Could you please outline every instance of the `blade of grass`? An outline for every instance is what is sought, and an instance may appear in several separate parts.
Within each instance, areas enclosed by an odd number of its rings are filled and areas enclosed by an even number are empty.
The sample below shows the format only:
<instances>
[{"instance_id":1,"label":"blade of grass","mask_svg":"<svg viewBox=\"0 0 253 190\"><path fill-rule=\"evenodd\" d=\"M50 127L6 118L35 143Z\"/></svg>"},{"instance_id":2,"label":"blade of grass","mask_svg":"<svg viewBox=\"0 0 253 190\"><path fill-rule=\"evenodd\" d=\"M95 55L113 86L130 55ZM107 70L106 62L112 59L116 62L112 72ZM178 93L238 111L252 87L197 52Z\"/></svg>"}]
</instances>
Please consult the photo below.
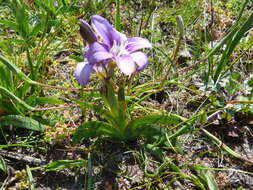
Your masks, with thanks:
<instances>
[{"instance_id":1,"label":"blade of grass","mask_svg":"<svg viewBox=\"0 0 253 190\"><path fill-rule=\"evenodd\" d=\"M232 40L226 48L226 49L222 55L221 59L218 65L214 75L214 82L217 82L220 77L221 73L228 62L229 60L229 58L233 51L240 41L241 39L248 30L251 29L251 28L253 24L253 12L240 28L233 36Z\"/></svg>"},{"instance_id":2,"label":"blade of grass","mask_svg":"<svg viewBox=\"0 0 253 190\"><path fill-rule=\"evenodd\" d=\"M9 90L13 90L15 89L15 85L12 83L14 83L13 78L12 72L5 66L1 64L0 65L0 84L5 87L9 89Z\"/></svg>"},{"instance_id":3,"label":"blade of grass","mask_svg":"<svg viewBox=\"0 0 253 190\"><path fill-rule=\"evenodd\" d=\"M88 156L87 171L88 169L87 176L87 190L92 190L93 188L93 180L92 169L92 165L91 156L89 152Z\"/></svg>"},{"instance_id":4,"label":"blade of grass","mask_svg":"<svg viewBox=\"0 0 253 190\"><path fill-rule=\"evenodd\" d=\"M99 89L85 88L81 89L71 88L67 88L56 86L55 86L44 84L34 81L24 74L17 66L7 59L4 56L0 55L0 61L5 65L13 72L18 75L19 78L30 84L45 87L50 88L54 88L67 91L82 91L80 90L86 91L90 91L97 90Z\"/></svg>"},{"instance_id":5,"label":"blade of grass","mask_svg":"<svg viewBox=\"0 0 253 190\"><path fill-rule=\"evenodd\" d=\"M87 165L87 161L85 160L58 160L56 161L55 161L43 166L35 168L31 168L31 170L42 169L44 169L45 172L55 171L67 168L79 167L83 167L83 166Z\"/></svg>"},{"instance_id":6,"label":"blade of grass","mask_svg":"<svg viewBox=\"0 0 253 190\"><path fill-rule=\"evenodd\" d=\"M211 51L212 52L209 52L205 59L206 59L215 54L226 42L232 38L236 30L237 32L238 28L238 25L245 8L249 1L250 0L245 0L245 1L237 17L235 24L230 28L228 32L222 40L218 43L217 44Z\"/></svg>"},{"instance_id":7,"label":"blade of grass","mask_svg":"<svg viewBox=\"0 0 253 190\"><path fill-rule=\"evenodd\" d=\"M35 185L33 176L29 166L27 164L26 166L26 170L28 178L30 189L31 190L35 190Z\"/></svg>"},{"instance_id":8,"label":"blade of grass","mask_svg":"<svg viewBox=\"0 0 253 190\"><path fill-rule=\"evenodd\" d=\"M121 0L116 0L116 9L115 22L115 26L116 30L121 31L120 15L120 8Z\"/></svg>"},{"instance_id":9,"label":"blade of grass","mask_svg":"<svg viewBox=\"0 0 253 190\"><path fill-rule=\"evenodd\" d=\"M30 28L31 27L29 23L28 10L26 10L26 7L24 3L19 1L20 0L12 0L11 3L11 5L16 22L17 26L17 31L26 42L28 43L29 40Z\"/></svg>"},{"instance_id":10,"label":"blade of grass","mask_svg":"<svg viewBox=\"0 0 253 190\"><path fill-rule=\"evenodd\" d=\"M0 87L0 93L4 94L10 98L15 101L26 109L28 110L32 110L35 108L33 107L32 107L18 97L16 96L11 92L5 88L1 86Z\"/></svg>"},{"instance_id":11,"label":"blade of grass","mask_svg":"<svg viewBox=\"0 0 253 190\"><path fill-rule=\"evenodd\" d=\"M25 117L18 115L7 115L5 116L1 116L0 119L0 128L5 126L9 126L11 125L15 127L25 128L28 129L36 131L43 132L45 129L44 125L43 125L37 121L29 117Z\"/></svg>"},{"instance_id":12,"label":"blade of grass","mask_svg":"<svg viewBox=\"0 0 253 190\"><path fill-rule=\"evenodd\" d=\"M1 54L0 56L0 60L3 64L7 66L7 68L18 75L20 78L21 79L31 84L32 84L35 82L28 77L14 64L3 56Z\"/></svg>"},{"instance_id":13,"label":"blade of grass","mask_svg":"<svg viewBox=\"0 0 253 190\"><path fill-rule=\"evenodd\" d=\"M253 160L248 160L250 159L246 158L235 152L229 147L216 137L206 130L202 128L201 131L202 131L211 139L223 150L225 151L230 155L234 157L243 161L245 161L251 164L253 164Z\"/></svg>"},{"instance_id":14,"label":"blade of grass","mask_svg":"<svg viewBox=\"0 0 253 190\"><path fill-rule=\"evenodd\" d=\"M35 80L33 79L35 79L34 68L33 62L31 57L29 49L27 48L26 52L27 54L27 59L30 70L31 75L31 79Z\"/></svg>"},{"instance_id":15,"label":"blade of grass","mask_svg":"<svg viewBox=\"0 0 253 190\"><path fill-rule=\"evenodd\" d=\"M8 171L7 165L5 161L1 155L0 156L0 170L4 172L5 173L9 172Z\"/></svg>"},{"instance_id":16,"label":"blade of grass","mask_svg":"<svg viewBox=\"0 0 253 190\"><path fill-rule=\"evenodd\" d=\"M197 167L194 168L198 171L199 171L201 179L202 177L203 179L206 183L209 189L212 190L219 190L217 183L215 180L214 176L213 175L211 172L212 171L206 170L202 170Z\"/></svg>"}]
</instances>

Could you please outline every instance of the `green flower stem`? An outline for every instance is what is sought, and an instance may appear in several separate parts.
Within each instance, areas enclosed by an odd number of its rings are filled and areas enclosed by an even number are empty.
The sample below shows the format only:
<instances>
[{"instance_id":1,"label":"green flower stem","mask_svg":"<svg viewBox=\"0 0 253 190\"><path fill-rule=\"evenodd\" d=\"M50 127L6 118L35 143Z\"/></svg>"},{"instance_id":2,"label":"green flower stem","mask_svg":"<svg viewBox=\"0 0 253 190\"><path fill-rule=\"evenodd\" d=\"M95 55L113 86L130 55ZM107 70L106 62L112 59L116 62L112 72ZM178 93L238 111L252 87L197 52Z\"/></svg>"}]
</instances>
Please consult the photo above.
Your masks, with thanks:
<instances>
[{"instance_id":1,"label":"green flower stem","mask_svg":"<svg viewBox=\"0 0 253 190\"><path fill-rule=\"evenodd\" d=\"M125 129L126 131L127 121L126 103L125 100L125 85L123 84L118 88L118 92L117 93L115 92L116 86L110 79L106 79L108 80L104 80L104 84L101 91L101 95L105 105L108 109L104 114L103 112L104 117L108 120L113 128L118 131L118 138L123 140L128 137L124 134L126 134Z\"/></svg>"}]
</instances>

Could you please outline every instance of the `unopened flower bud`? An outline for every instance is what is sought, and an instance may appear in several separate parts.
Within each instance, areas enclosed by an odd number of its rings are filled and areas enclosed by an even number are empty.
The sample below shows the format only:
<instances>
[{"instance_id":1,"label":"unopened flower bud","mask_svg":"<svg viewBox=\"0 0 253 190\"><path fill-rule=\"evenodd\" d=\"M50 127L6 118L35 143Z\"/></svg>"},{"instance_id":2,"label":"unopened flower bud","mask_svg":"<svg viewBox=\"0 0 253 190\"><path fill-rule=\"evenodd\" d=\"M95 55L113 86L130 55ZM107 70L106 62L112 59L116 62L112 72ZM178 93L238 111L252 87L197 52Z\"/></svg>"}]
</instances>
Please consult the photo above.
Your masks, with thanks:
<instances>
[{"instance_id":1,"label":"unopened flower bud","mask_svg":"<svg viewBox=\"0 0 253 190\"><path fill-rule=\"evenodd\" d=\"M179 28L180 35L182 35L183 37L184 33L184 23L181 15L178 15L176 18L177 23Z\"/></svg>"},{"instance_id":2,"label":"unopened flower bud","mask_svg":"<svg viewBox=\"0 0 253 190\"><path fill-rule=\"evenodd\" d=\"M90 44L96 41L97 41L96 35L95 34L88 23L81 19L79 20L80 22L79 21L80 29L80 33L83 39L89 43Z\"/></svg>"}]
</instances>

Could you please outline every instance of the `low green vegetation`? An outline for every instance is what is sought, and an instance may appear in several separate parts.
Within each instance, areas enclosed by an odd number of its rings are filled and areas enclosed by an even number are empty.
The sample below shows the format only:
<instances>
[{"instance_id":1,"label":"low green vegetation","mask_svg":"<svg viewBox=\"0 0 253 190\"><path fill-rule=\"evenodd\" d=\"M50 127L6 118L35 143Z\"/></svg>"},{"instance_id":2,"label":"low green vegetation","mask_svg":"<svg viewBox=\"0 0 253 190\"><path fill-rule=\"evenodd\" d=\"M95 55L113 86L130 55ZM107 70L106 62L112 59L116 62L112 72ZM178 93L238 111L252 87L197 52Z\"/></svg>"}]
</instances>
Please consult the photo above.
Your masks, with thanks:
<instances>
[{"instance_id":1,"label":"low green vegetation","mask_svg":"<svg viewBox=\"0 0 253 190\"><path fill-rule=\"evenodd\" d=\"M253 77L252 73L253 49L253 0L212 0L208 1L192 0L82 0L0 0L0 189L155 189L199 189L203 190L230 189L253 189L253 175L252 171L253 159L252 145L253 103ZM114 26L109 25L106 20Z\"/></svg>"}]
</instances>

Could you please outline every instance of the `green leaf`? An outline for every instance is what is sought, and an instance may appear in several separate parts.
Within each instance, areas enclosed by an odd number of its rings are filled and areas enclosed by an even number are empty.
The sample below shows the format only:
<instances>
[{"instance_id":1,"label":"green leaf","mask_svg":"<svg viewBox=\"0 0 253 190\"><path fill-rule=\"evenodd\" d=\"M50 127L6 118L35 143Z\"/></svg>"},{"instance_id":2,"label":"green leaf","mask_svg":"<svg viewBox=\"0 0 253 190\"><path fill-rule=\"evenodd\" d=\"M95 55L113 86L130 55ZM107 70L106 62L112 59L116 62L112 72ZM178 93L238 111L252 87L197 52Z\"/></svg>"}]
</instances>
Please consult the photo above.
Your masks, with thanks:
<instances>
[{"instance_id":1,"label":"green leaf","mask_svg":"<svg viewBox=\"0 0 253 190\"><path fill-rule=\"evenodd\" d=\"M195 166L194 164L194 169L198 172L200 177L204 180L210 190L219 190L218 186L212 173L207 169L201 165L200 164L196 164Z\"/></svg>"},{"instance_id":2,"label":"green leaf","mask_svg":"<svg viewBox=\"0 0 253 190\"><path fill-rule=\"evenodd\" d=\"M9 27L16 30L17 28L17 24L15 22L8 20L0 20L0 24L2 24L6 26L7 27Z\"/></svg>"},{"instance_id":3,"label":"green leaf","mask_svg":"<svg viewBox=\"0 0 253 190\"><path fill-rule=\"evenodd\" d=\"M148 141L153 143L156 142L160 144L165 144L169 146L171 146L167 143L166 138L166 134L169 132L165 129L167 128L159 125L165 125L176 124L180 123L186 119L182 117L174 114L169 114L171 115L152 115L140 117L131 121L127 126L125 129L125 134L127 139L132 139L140 137L143 137Z\"/></svg>"},{"instance_id":4,"label":"green leaf","mask_svg":"<svg viewBox=\"0 0 253 190\"><path fill-rule=\"evenodd\" d=\"M109 80L106 80L102 90L101 93L101 95L105 104L109 111L102 114L107 120L109 120L113 127L114 126L115 128L124 129L126 126L126 110L125 112L126 105L123 100L124 98L122 94L123 93L124 95L124 89L120 89L119 95L118 98L117 98L115 94L114 89L113 83ZM119 99L117 99L120 98L120 102Z\"/></svg>"},{"instance_id":5,"label":"green leaf","mask_svg":"<svg viewBox=\"0 0 253 190\"><path fill-rule=\"evenodd\" d=\"M26 170L28 178L30 188L28 189L32 190L35 190L35 186L34 179L30 168L27 164L26 166Z\"/></svg>"},{"instance_id":6,"label":"green leaf","mask_svg":"<svg viewBox=\"0 0 253 190\"><path fill-rule=\"evenodd\" d=\"M108 103L112 113L113 113L114 117L118 117L118 102L116 97L114 93L114 89L111 82L109 81L107 81L106 84L106 90L105 88L106 94L106 99Z\"/></svg>"},{"instance_id":7,"label":"green leaf","mask_svg":"<svg viewBox=\"0 0 253 190\"><path fill-rule=\"evenodd\" d=\"M210 171L205 171L204 173L204 170L202 170L207 181L208 186L210 190L219 190L218 186L215 180L213 175L212 175Z\"/></svg>"},{"instance_id":8,"label":"green leaf","mask_svg":"<svg viewBox=\"0 0 253 190\"><path fill-rule=\"evenodd\" d=\"M118 90L118 101L121 102L125 102L125 96L124 87L122 86L120 86Z\"/></svg>"},{"instance_id":9,"label":"green leaf","mask_svg":"<svg viewBox=\"0 0 253 190\"><path fill-rule=\"evenodd\" d=\"M16 96L11 92L5 88L1 86L0 87L0 94L3 94L15 101L26 109L29 110L33 110L34 108L29 105L18 97Z\"/></svg>"},{"instance_id":10,"label":"green leaf","mask_svg":"<svg viewBox=\"0 0 253 190\"><path fill-rule=\"evenodd\" d=\"M90 122L86 122L78 128L75 132L73 136L73 143L76 144L80 143L84 140L86 140L89 138L94 138L103 135L107 135L112 137L115 136L115 138L118 134L117 130L115 129L110 125L104 122L92 121L88 121Z\"/></svg>"},{"instance_id":11,"label":"green leaf","mask_svg":"<svg viewBox=\"0 0 253 190\"><path fill-rule=\"evenodd\" d=\"M25 117L17 115L6 115L8 116L4 116L0 117L0 127L8 126L13 125L11 126L17 127L24 128L36 131L43 132L44 130L44 126L35 120L31 118L27 117Z\"/></svg>"},{"instance_id":12,"label":"green leaf","mask_svg":"<svg viewBox=\"0 0 253 190\"><path fill-rule=\"evenodd\" d=\"M251 28L253 24L253 12L240 28L238 31L234 31L234 34L231 42L230 40L227 45L226 49L223 54L215 72L214 77L214 81L217 82L218 78L219 80L220 75L228 61L230 56L235 48L237 46L241 39L248 30L251 29Z\"/></svg>"},{"instance_id":13,"label":"green leaf","mask_svg":"<svg viewBox=\"0 0 253 190\"><path fill-rule=\"evenodd\" d=\"M134 128L134 129L139 127L143 125L154 124L177 124L185 120L184 119L184 118L180 116L174 114L170 114L168 115L151 115L140 117L131 121L128 125L129 128Z\"/></svg>"},{"instance_id":14,"label":"green leaf","mask_svg":"<svg viewBox=\"0 0 253 190\"><path fill-rule=\"evenodd\" d=\"M250 0L245 0L244 4L243 4L239 13L236 20L235 24L230 28L228 32L222 40L216 44L216 45L207 56L206 58L208 58L213 55L218 51L219 51L221 47L226 44L229 40L231 40L234 35L237 30L238 32L238 25L245 8L249 1Z\"/></svg>"},{"instance_id":15,"label":"green leaf","mask_svg":"<svg viewBox=\"0 0 253 190\"><path fill-rule=\"evenodd\" d=\"M166 128L163 127L158 125L152 124L146 124L141 126L140 126L137 128L126 128L126 136L129 138L137 138L142 136L143 137L149 142L153 142L151 143L157 142L164 143L165 139L166 141L166 136L165 136L167 131Z\"/></svg>"},{"instance_id":16,"label":"green leaf","mask_svg":"<svg viewBox=\"0 0 253 190\"><path fill-rule=\"evenodd\" d=\"M24 3L19 1L20 0L12 0L11 3L11 7L16 20L17 30L17 32L21 35L23 39L27 40L29 37L30 31L30 27L29 20L28 11L25 4Z\"/></svg>"},{"instance_id":17,"label":"green leaf","mask_svg":"<svg viewBox=\"0 0 253 190\"><path fill-rule=\"evenodd\" d=\"M0 158L0 170L4 171L3 172L7 173L8 169L7 171L7 166L5 162L5 161L1 155Z\"/></svg>"},{"instance_id":18,"label":"green leaf","mask_svg":"<svg viewBox=\"0 0 253 190\"><path fill-rule=\"evenodd\" d=\"M12 73L7 67L0 63L0 84L5 87L9 89L7 90L13 89L13 80Z\"/></svg>"},{"instance_id":19,"label":"green leaf","mask_svg":"<svg viewBox=\"0 0 253 190\"><path fill-rule=\"evenodd\" d=\"M37 95L35 94L30 95L30 96L28 94L28 93L32 92L30 91L31 89L31 85L28 83L24 83L23 85L19 87L18 91L14 91L16 92L16 96L20 97L21 98L26 98L27 105L28 104L29 104L27 100L31 98L30 97L31 97L36 96L37 98ZM29 96L28 98L27 96L28 96Z\"/></svg>"},{"instance_id":20,"label":"green leaf","mask_svg":"<svg viewBox=\"0 0 253 190\"><path fill-rule=\"evenodd\" d=\"M54 171L67 168L78 167L83 167L87 165L87 161L85 160L58 160L44 166L43 167L45 170L45 172L52 171Z\"/></svg>"},{"instance_id":21,"label":"green leaf","mask_svg":"<svg viewBox=\"0 0 253 190\"><path fill-rule=\"evenodd\" d=\"M37 99L36 97L36 102L39 104L47 104L45 103L52 104L64 104L65 102L61 100L57 99L59 98L53 97L38 97Z\"/></svg>"},{"instance_id":22,"label":"green leaf","mask_svg":"<svg viewBox=\"0 0 253 190\"><path fill-rule=\"evenodd\" d=\"M92 167L92 161L90 153L89 152L88 157L87 172L88 170L87 175L87 190L92 190L94 189L93 186L94 183L93 182Z\"/></svg>"},{"instance_id":23,"label":"green leaf","mask_svg":"<svg viewBox=\"0 0 253 190\"><path fill-rule=\"evenodd\" d=\"M30 36L36 37L39 32L42 31L44 25L42 24L44 23L39 23L35 25L32 30L30 34Z\"/></svg>"},{"instance_id":24,"label":"green leaf","mask_svg":"<svg viewBox=\"0 0 253 190\"><path fill-rule=\"evenodd\" d=\"M167 137L170 139L172 139L172 140L177 138L177 137L182 135L188 132L189 132L191 125L192 127L191 123L192 122L188 123L188 124L181 127L176 131L172 133L174 134L171 135Z\"/></svg>"},{"instance_id":25,"label":"green leaf","mask_svg":"<svg viewBox=\"0 0 253 190\"><path fill-rule=\"evenodd\" d=\"M232 156L239 159L242 159L241 155L237 153L234 151L220 140L216 137L206 130L202 128L201 131L202 131L211 139L222 149Z\"/></svg>"},{"instance_id":26,"label":"green leaf","mask_svg":"<svg viewBox=\"0 0 253 190\"><path fill-rule=\"evenodd\" d=\"M216 53L220 50L220 48L224 46L228 41L232 39L235 33L238 29L238 27L236 27L230 31L222 40L215 45L215 46L206 57L207 58L208 58Z\"/></svg>"},{"instance_id":27,"label":"green leaf","mask_svg":"<svg viewBox=\"0 0 253 190\"><path fill-rule=\"evenodd\" d=\"M188 175L188 173L187 175L184 171L180 171L182 170L175 164L171 161L169 161L168 164L172 171L175 171L175 174L177 174L179 178L180 178L184 179L189 180L196 185L198 185L196 186L202 190L206 190L206 189L200 178L196 176L193 174Z\"/></svg>"},{"instance_id":28,"label":"green leaf","mask_svg":"<svg viewBox=\"0 0 253 190\"><path fill-rule=\"evenodd\" d=\"M122 84L119 88L118 93L118 117L116 118L117 120L118 125L122 127L120 128L125 128L125 127L127 124L127 119L128 117L126 107L127 109L127 103L126 105L125 96L124 87Z\"/></svg>"},{"instance_id":29,"label":"green leaf","mask_svg":"<svg viewBox=\"0 0 253 190\"><path fill-rule=\"evenodd\" d=\"M28 77L15 65L7 59L4 56L0 55L0 61L9 68L12 72L16 73L19 77L21 79L31 84L32 84L36 83Z\"/></svg>"},{"instance_id":30,"label":"green leaf","mask_svg":"<svg viewBox=\"0 0 253 190\"><path fill-rule=\"evenodd\" d=\"M164 155L160 147L158 147L152 144L144 144L143 146L146 151L149 152L157 157L161 160L164 160Z\"/></svg>"},{"instance_id":31,"label":"green leaf","mask_svg":"<svg viewBox=\"0 0 253 190\"><path fill-rule=\"evenodd\" d=\"M96 104L88 103L84 101L77 100L73 100L75 101L75 103L79 104L82 110L86 110L86 109L90 110L94 110L95 112L100 113L101 109L102 111L103 106L100 104Z\"/></svg>"}]
</instances>

